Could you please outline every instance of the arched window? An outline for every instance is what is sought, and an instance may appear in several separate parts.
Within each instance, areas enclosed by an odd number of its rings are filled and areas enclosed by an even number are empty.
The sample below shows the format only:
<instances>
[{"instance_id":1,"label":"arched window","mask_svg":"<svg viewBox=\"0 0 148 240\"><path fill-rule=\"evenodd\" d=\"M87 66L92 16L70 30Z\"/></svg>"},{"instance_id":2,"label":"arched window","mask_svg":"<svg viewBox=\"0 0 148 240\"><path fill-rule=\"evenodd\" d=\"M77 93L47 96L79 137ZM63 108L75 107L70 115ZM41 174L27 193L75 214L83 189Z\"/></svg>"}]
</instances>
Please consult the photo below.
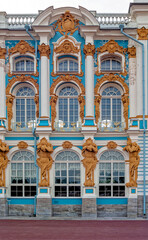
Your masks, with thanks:
<instances>
[{"instance_id":1,"label":"arched window","mask_svg":"<svg viewBox=\"0 0 148 240\"><path fill-rule=\"evenodd\" d=\"M64 152L60 152L56 157L55 162L55 197L80 197L81 195L81 184L80 163L80 159L78 155L75 152L71 151L62 151Z\"/></svg>"},{"instance_id":2,"label":"arched window","mask_svg":"<svg viewBox=\"0 0 148 240\"><path fill-rule=\"evenodd\" d=\"M11 196L14 197L28 197L35 196L36 194L36 168L34 162L34 156L31 152L23 150L21 151L19 151L14 154L11 160Z\"/></svg>"},{"instance_id":3,"label":"arched window","mask_svg":"<svg viewBox=\"0 0 148 240\"><path fill-rule=\"evenodd\" d=\"M101 62L101 71L114 71L112 72L116 71L119 72L117 71L122 71L122 61L121 57L114 55L104 55L103 57L102 55Z\"/></svg>"},{"instance_id":4,"label":"arched window","mask_svg":"<svg viewBox=\"0 0 148 240\"><path fill-rule=\"evenodd\" d=\"M103 91L101 95L102 95L101 104L101 127L109 127L116 128L120 126L121 128L122 118L122 107L121 96L121 92L118 87L119 86L113 85L108 85Z\"/></svg>"},{"instance_id":5,"label":"arched window","mask_svg":"<svg viewBox=\"0 0 148 240\"><path fill-rule=\"evenodd\" d=\"M35 105L34 98L35 94L31 87L25 86L21 86L16 93L16 127L21 128L28 128L32 125L34 120L35 120Z\"/></svg>"},{"instance_id":6,"label":"arched window","mask_svg":"<svg viewBox=\"0 0 148 240\"><path fill-rule=\"evenodd\" d=\"M108 151L105 151L101 156L99 162L99 196L102 197L121 197L125 196L125 164L123 155L119 152L117 151L112 150Z\"/></svg>"},{"instance_id":7,"label":"arched window","mask_svg":"<svg viewBox=\"0 0 148 240\"><path fill-rule=\"evenodd\" d=\"M70 128L75 126L79 119L79 114L78 97L78 93L76 89L71 85L72 86L66 86L61 89L59 93L58 104L58 115L59 123L60 121L64 128Z\"/></svg>"},{"instance_id":8,"label":"arched window","mask_svg":"<svg viewBox=\"0 0 148 240\"><path fill-rule=\"evenodd\" d=\"M76 59L68 58L67 59L65 58L63 59L58 61L58 72L78 72L78 63Z\"/></svg>"},{"instance_id":9,"label":"arched window","mask_svg":"<svg viewBox=\"0 0 148 240\"><path fill-rule=\"evenodd\" d=\"M23 56L19 57L16 57L15 60L15 71L19 72L20 71L34 72L34 59L32 57L28 56L29 57Z\"/></svg>"}]
</instances>

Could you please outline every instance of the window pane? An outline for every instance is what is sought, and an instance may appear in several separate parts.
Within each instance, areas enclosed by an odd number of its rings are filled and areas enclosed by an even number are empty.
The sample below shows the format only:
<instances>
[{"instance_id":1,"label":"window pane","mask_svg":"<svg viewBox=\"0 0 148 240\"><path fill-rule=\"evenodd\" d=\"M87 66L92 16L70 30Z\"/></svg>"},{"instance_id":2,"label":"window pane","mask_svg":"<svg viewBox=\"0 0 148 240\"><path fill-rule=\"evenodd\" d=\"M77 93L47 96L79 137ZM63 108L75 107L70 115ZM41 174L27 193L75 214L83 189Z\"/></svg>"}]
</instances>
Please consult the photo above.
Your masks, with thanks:
<instances>
[{"instance_id":1,"label":"window pane","mask_svg":"<svg viewBox=\"0 0 148 240\"><path fill-rule=\"evenodd\" d=\"M111 196L111 186L100 186L99 189L99 196L104 196L108 197Z\"/></svg>"},{"instance_id":2,"label":"window pane","mask_svg":"<svg viewBox=\"0 0 148 240\"><path fill-rule=\"evenodd\" d=\"M23 187L21 186L11 186L11 196L15 196L22 197L23 195Z\"/></svg>"},{"instance_id":3,"label":"window pane","mask_svg":"<svg viewBox=\"0 0 148 240\"><path fill-rule=\"evenodd\" d=\"M112 70L121 70L121 63L119 61L113 60L112 61Z\"/></svg>"},{"instance_id":4,"label":"window pane","mask_svg":"<svg viewBox=\"0 0 148 240\"><path fill-rule=\"evenodd\" d=\"M65 186L55 186L55 197L66 197L67 195L67 187Z\"/></svg>"},{"instance_id":5,"label":"window pane","mask_svg":"<svg viewBox=\"0 0 148 240\"><path fill-rule=\"evenodd\" d=\"M81 195L81 191L80 186L69 186L69 197L80 197Z\"/></svg>"},{"instance_id":6,"label":"window pane","mask_svg":"<svg viewBox=\"0 0 148 240\"><path fill-rule=\"evenodd\" d=\"M102 61L101 64L101 70L105 70L104 71L110 70L110 60L104 60L106 61Z\"/></svg>"}]
</instances>

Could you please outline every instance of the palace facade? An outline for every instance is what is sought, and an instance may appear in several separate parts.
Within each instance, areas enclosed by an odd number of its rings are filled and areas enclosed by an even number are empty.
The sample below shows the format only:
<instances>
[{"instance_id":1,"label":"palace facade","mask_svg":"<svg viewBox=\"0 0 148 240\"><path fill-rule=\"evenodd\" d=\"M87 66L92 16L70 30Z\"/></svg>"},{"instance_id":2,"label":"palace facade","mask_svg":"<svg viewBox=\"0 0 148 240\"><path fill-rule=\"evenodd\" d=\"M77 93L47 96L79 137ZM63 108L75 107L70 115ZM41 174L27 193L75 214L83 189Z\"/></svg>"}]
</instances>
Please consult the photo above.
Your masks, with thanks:
<instances>
[{"instance_id":1,"label":"palace facade","mask_svg":"<svg viewBox=\"0 0 148 240\"><path fill-rule=\"evenodd\" d=\"M129 5L129 12L125 14L99 14L95 11L89 11L82 7L76 8L70 7L56 8L50 7L36 14L12 15L5 12L0 12L0 216L7 216L23 215L27 216L96 217L126 217L133 218L146 216L148 207L148 1L135 1Z\"/></svg>"}]
</instances>

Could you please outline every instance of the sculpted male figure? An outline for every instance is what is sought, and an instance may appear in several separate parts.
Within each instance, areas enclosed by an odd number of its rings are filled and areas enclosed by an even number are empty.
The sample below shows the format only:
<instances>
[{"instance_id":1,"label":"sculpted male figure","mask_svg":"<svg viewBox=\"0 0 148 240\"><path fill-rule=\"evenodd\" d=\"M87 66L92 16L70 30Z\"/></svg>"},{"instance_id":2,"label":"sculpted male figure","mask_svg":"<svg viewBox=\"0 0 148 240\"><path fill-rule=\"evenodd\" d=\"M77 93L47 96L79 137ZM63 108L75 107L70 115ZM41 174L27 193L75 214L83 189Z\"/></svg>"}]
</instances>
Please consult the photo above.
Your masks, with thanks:
<instances>
[{"instance_id":1,"label":"sculpted male figure","mask_svg":"<svg viewBox=\"0 0 148 240\"><path fill-rule=\"evenodd\" d=\"M9 161L6 155L9 151L9 147L5 144L7 143L2 142L2 140L0 140L0 187L5 187L5 170Z\"/></svg>"},{"instance_id":2,"label":"sculpted male figure","mask_svg":"<svg viewBox=\"0 0 148 240\"><path fill-rule=\"evenodd\" d=\"M129 152L129 179L130 177L129 183L126 184L127 187L137 187L137 181L138 175L137 173L138 167L140 160L139 154L140 150L140 149L139 145L135 142L132 143L131 139L129 137L127 141L127 146L122 149L128 152Z\"/></svg>"},{"instance_id":3,"label":"sculpted male figure","mask_svg":"<svg viewBox=\"0 0 148 240\"><path fill-rule=\"evenodd\" d=\"M94 171L96 167L96 165L98 161L96 155L97 151L98 153L97 145L93 142L94 141L90 138L89 137L83 145L82 154L84 158L82 161L85 168L85 181L84 185L87 186L91 187L95 185L94 180Z\"/></svg>"}]
</instances>

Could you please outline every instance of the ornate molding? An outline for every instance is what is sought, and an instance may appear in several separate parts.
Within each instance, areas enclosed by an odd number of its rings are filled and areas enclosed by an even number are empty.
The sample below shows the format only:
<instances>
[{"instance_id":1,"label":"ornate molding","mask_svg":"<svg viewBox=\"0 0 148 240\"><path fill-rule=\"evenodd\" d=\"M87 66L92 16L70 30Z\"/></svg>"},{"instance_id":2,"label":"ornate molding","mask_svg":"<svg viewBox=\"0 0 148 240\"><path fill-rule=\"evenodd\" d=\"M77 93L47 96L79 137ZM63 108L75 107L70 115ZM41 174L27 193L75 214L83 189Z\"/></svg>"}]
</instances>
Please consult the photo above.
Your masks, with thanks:
<instances>
[{"instance_id":1,"label":"ornate molding","mask_svg":"<svg viewBox=\"0 0 148 240\"><path fill-rule=\"evenodd\" d=\"M17 145L18 148L21 149L25 149L29 146L28 145L26 142L22 141L20 141Z\"/></svg>"},{"instance_id":2,"label":"ornate molding","mask_svg":"<svg viewBox=\"0 0 148 240\"><path fill-rule=\"evenodd\" d=\"M59 31L62 35L68 36L67 35L69 32L71 36L77 29L78 31L79 20L75 19L71 13L69 12L71 11L65 11L64 15L63 13L60 19L57 19L59 20L55 23L54 27L55 25L55 31Z\"/></svg>"},{"instance_id":3,"label":"ornate molding","mask_svg":"<svg viewBox=\"0 0 148 240\"><path fill-rule=\"evenodd\" d=\"M109 40L109 41L99 48L97 48L97 52L98 54L101 53L106 52L106 51L111 54L112 53L118 52L122 54L124 54L126 51L126 49L122 48L124 47L119 46L119 44L113 40Z\"/></svg>"},{"instance_id":4,"label":"ornate molding","mask_svg":"<svg viewBox=\"0 0 148 240\"><path fill-rule=\"evenodd\" d=\"M82 156L85 158L82 161L83 164L85 168L85 179L84 186L89 187L93 187L95 185L94 178L94 171L96 167L96 165L98 161L96 155L98 151L97 146L93 141L91 138L88 138L84 144L83 143Z\"/></svg>"},{"instance_id":5,"label":"ornate molding","mask_svg":"<svg viewBox=\"0 0 148 240\"><path fill-rule=\"evenodd\" d=\"M93 45L90 43L86 44L88 45L84 45L84 47L83 51L85 55L85 57L88 56L93 56L94 58L95 50L95 45Z\"/></svg>"},{"instance_id":6,"label":"ornate molding","mask_svg":"<svg viewBox=\"0 0 148 240\"><path fill-rule=\"evenodd\" d=\"M80 115L81 121L83 124L84 116L84 112L85 100L83 96L82 95L81 93L78 97L78 99L80 106Z\"/></svg>"},{"instance_id":7,"label":"ornate molding","mask_svg":"<svg viewBox=\"0 0 148 240\"><path fill-rule=\"evenodd\" d=\"M112 82L119 83L123 86L125 93L125 94L129 94L129 90L128 85L123 81L125 80L117 75L115 75L112 73L109 74L105 75L101 78L96 80L98 81L97 82L94 90L96 96L97 94L98 96L98 91L102 84L106 82Z\"/></svg>"},{"instance_id":8,"label":"ornate molding","mask_svg":"<svg viewBox=\"0 0 148 240\"><path fill-rule=\"evenodd\" d=\"M63 148L66 149L71 149L73 145L70 141L64 141L62 145Z\"/></svg>"},{"instance_id":9,"label":"ornate molding","mask_svg":"<svg viewBox=\"0 0 148 240\"><path fill-rule=\"evenodd\" d=\"M41 57L43 56L47 56L45 57L49 58L51 51L49 45L47 45L43 43L40 45L38 45L39 52Z\"/></svg>"},{"instance_id":10,"label":"ornate molding","mask_svg":"<svg viewBox=\"0 0 148 240\"><path fill-rule=\"evenodd\" d=\"M29 83L33 84L37 91L38 96L39 94L39 86L37 82L37 79L35 79L29 76L20 75L20 76L13 77L12 79L9 79L9 82L6 89L6 95L10 95L11 93L10 91L12 86L16 83L19 82L31 82Z\"/></svg>"},{"instance_id":11,"label":"ornate molding","mask_svg":"<svg viewBox=\"0 0 148 240\"><path fill-rule=\"evenodd\" d=\"M13 113L12 109L13 105L13 101L15 97L11 94L9 95L7 95L6 102L7 110L8 124L8 131L12 131L11 125L11 121L13 117Z\"/></svg>"},{"instance_id":12,"label":"ornate molding","mask_svg":"<svg viewBox=\"0 0 148 240\"><path fill-rule=\"evenodd\" d=\"M60 44L62 45L60 45L54 49L54 52L58 54L65 53L63 54L72 53L77 53L81 50L77 48L79 47L75 47L73 43L71 41L67 40L65 40L65 41Z\"/></svg>"},{"instance_id":13,"label":"ornate molding","mask_svg":"<svg viewBox=\"0 0 148 240\"><path fill-rule=\"evenodd\" d=\"M1 48L0 46L0 59L5 59L6 51L6 49L5 48Z\"/></svg>"},{"instance_id":14,"label":"ornate molding","mask_svg":"<svg viewBox=\"0 0 148 240\"><path fill-rule=\"evenodd\" d=\"M52 130L54 131L55 130L54 125L56 117L56 105L58 97L55 93L51 98L50 100L51 110L51 122Z\"/></svg>"},{"instance_id":15,"label":"ornate molding","mask_svg":"<svg viewBox=\"0 0 148 240\"><path fill-rule=\"evenodd\" d=\"M5 187L5 170L7 167L9 161L7 155L8 151L9 153L9 148L7 144L1 141L3 140L0 140L0 141L0 187Z\"/></svg>"},{"instance_id":16,"label":"ornate molding","mask_svg":"<svg viewBox=\"0 0 148 240\"><path fill-rule=\"evenodd\" d=\"M132 46L133 47L128 48L128 54L129 58L136 58L136 47Z\"/></svg>"},{"instance_id":17,"label":"ornate molding","mask_svg":"<svg viewBox=\"0 0 148 240\"><path fill-rule=\"evenodd\" d=\"M34 101L36 105L36 117L39 118L39 95L37 93L34 98Z\"/></svg>"},{"instance_id":18,"label":"ornate molding","mask_svg":"<svg viewBox=\"0 0 148 240\"><path fill-rule=\"evenodd\" d=\"M94 104L95 106L95 121L97 125L99 120L100 114L100 108L101 96L99 93L95 98Z\"/></svg>"},{"instance_id":19,"label":"ornate molding","mask_svg":"<svg viewBox=\"0 0 148 240\"><path fill-rule=\"evenodd\" d=\"M59 78L54 79L50 89L50 95L54 95L54 91L59 83L62 82L60 83L64 82L62 83L69 82L75 82L79 87L81 91L81 94L84 95L85 95L85 89L83 84L82 84L80 79L73 75L72 76L70 75L62 75L58 77Z\"/></svg>"},{"instance_id":20,"label":"ornate molding","mask_svg":"<svg viewBox=\"0 0 148 240\"><path fill-rule=\"evenodd\" d=\"M31 52L29 53L35 54L35 50L33 46L32 48L26 41L22 40L20 42L15 45L15 47L13 47L10 49L9 50L9 55L11 55L19 52L21 54L26 54L26 52Z\"/></svg>"},{"instance_id":21,"label":"ornate molding","mask_svg":"<svg viewBox=\"0 0 148 240\"><path fill-rule=\"evenodd\" d=\"M53 158L52 160L51 153L53 152L53 148L52 144L48 142L46 138L45 137L40 140L40 141L37 145L37 153L39 157L37 160L37 163L41 170L41 175L39 185L41 187L48 187L50 186L49 171L51 169L53 162Z\"/></svg>"},{"instance_id":22,"label":"ornate molding","mask_svg":"<svg viewBox=\"0 0 148 240\"><path fill-rule=\"evenodd\" d=\"M139 40L148 40L148 28L147 30L144 26L140 29L137 29L138 37Z\"/></svg>"},{"instance_id":23,"label":"ornate molding","mask_svg":"<svg viewBox=\"0 0 148 240\"><path fill-rule=\"evenodd\" d=\"M127 187L137 187L138 170L138 166L140 161L139 153L141 149L140 149L139 145L135 142L132 143L131 139L129 137L127 141L127 146L124 147L123 150L129 152L129 182L127 183L126 184Z\"/></svg>"},{"instance_id":24,"label":"ornate molding","mask_svg":"<svg viewBox=\"0 0 148 240\"><path fill-rule=\"evenodd\" d=\"M129 95L123 94L122 96L122 100L124 111L123 109L123 114L125 121L125 130L129 129L128 128L128 114L129 100Z\"/></svg>"},{"instance_id":25,"label":"ornate molding","mask_svg":"<svg viewBox=\"0 0 148 240\"><path fill-rule=\"evenodd\" d=\"M113 141L109 141L107 144L107 148L110 149L115 149L117 147L117 143Z\"/></svg>"}]
</instances>

